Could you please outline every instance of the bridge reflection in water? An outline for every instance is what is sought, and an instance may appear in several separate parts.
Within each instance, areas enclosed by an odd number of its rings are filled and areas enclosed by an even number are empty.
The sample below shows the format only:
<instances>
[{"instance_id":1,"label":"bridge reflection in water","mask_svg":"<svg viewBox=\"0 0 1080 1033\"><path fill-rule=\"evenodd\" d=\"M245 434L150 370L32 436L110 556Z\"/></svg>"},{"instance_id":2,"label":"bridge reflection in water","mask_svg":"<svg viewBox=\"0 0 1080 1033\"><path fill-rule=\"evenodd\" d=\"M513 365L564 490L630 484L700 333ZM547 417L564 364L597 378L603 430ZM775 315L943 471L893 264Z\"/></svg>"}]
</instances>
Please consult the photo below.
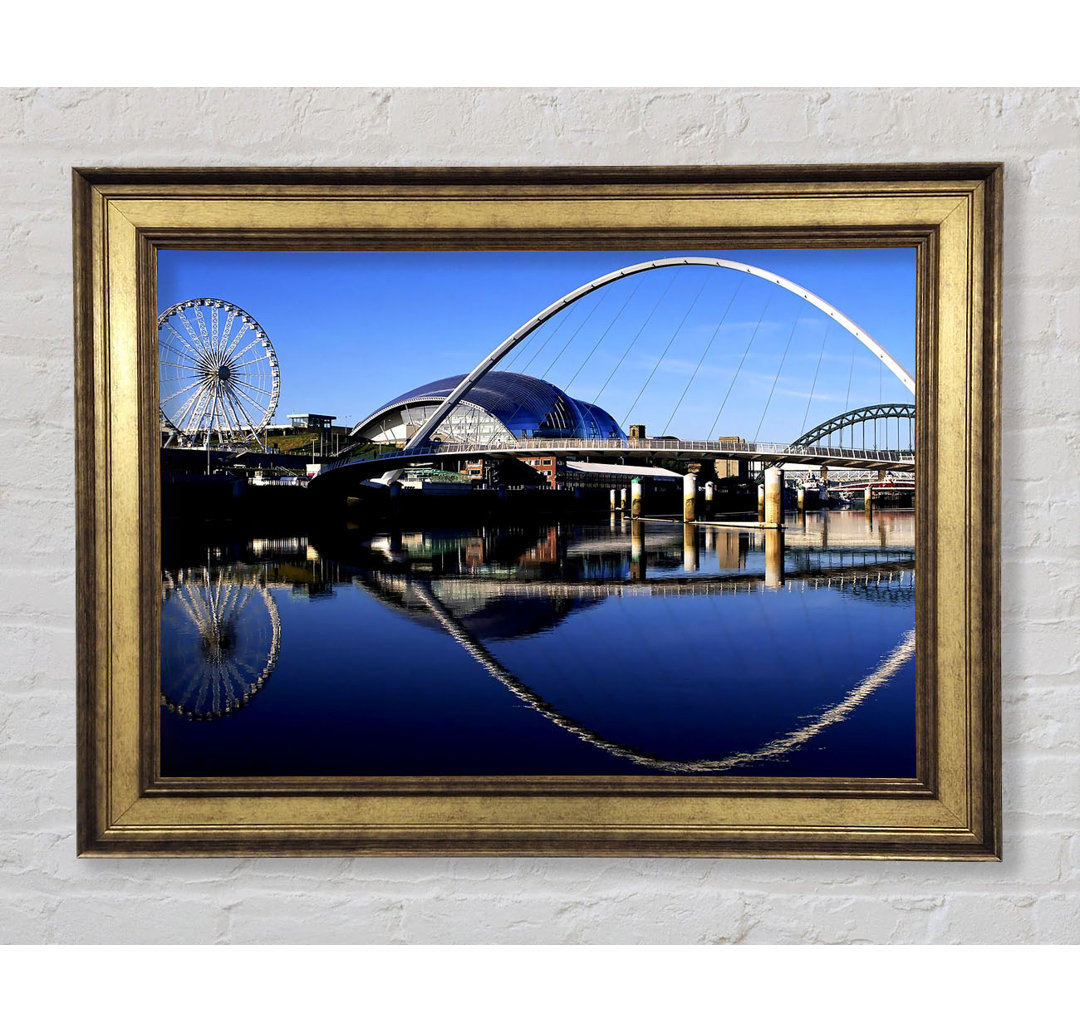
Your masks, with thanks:
<instances>
[{"instance_id":1,"label":"bridge reflection in water","mask_svg":"<svg viewBox=\"0 0 1080 1033\"><path fill-rule=\"evenodd\" d=\"M784 533L616 519L604 524L512 527L236 543L210 552L203 569L173 569L166 576L166 596L183 584L189 602L163 630L163 670L189 682L163 685L162 762L165 775L434 775L717 774L902 778L914 775L914 517L910 512L808 513ZM258 639L243 620L266 620L267 600L277 609L272 663L230 662L229 648ZM257 685L230 689L248 704L195 713L174 701L229 694L221 672L250 672ZM184 614L209 615L226 605L231 627L214 638L212 619L183 629ZM256 586L255 606L236 607L252 590L229 591L231 585ZM192 585L203 593L190 603Z\"/></svg>"}]
</instances>

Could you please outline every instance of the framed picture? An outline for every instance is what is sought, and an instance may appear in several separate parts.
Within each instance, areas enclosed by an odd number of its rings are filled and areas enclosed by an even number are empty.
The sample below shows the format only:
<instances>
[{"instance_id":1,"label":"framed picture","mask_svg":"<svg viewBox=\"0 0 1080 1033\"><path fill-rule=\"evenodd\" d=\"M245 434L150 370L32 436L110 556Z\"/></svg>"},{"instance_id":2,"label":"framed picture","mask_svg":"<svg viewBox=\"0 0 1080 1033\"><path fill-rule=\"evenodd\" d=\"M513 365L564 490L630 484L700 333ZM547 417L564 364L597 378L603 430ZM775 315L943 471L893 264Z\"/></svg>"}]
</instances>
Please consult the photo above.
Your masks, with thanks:
<instances>
[{"instance_id":1,"label":"framed picture","mask_svg":"<svg viewBox=\"0 0 1080 1033\"><path fill-rule=\"evenodd\" d=\"M653 855L999 859L1000 855L998 475L1002 168L972 165L512 169L83 169L74 171L79 630L79 847L82 855L386 854Z\"/></svg>"}]
</instances>

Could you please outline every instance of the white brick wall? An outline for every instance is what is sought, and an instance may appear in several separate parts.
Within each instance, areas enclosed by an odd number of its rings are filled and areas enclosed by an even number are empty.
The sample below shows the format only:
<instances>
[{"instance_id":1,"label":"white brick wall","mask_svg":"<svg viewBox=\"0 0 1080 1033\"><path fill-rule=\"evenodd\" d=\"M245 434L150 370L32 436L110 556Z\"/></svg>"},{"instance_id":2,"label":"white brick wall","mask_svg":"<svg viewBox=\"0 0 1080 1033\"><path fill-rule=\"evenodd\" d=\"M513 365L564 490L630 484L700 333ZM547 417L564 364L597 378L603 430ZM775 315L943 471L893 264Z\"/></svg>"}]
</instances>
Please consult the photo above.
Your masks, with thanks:
<instances>
[{"instance_id":1,"label":"white brick wall","mask_svg":"<svg viewBox=\"0 0 1080 1033\"><path fill-rule=\"evenodd\" d=\"M0 441L0 829L0 942L612 942L639 943L758 942L1077 942L1080 938L1080 253L1080 92L1073 90L236 90L8 90L0 91ZM71 165L735 164L995 160L1006 162L1003 544L1005 862L998 864L749 861L472 859L76 860L74 848L74 548L70 216Z\"/></svg>"}]
</instances>

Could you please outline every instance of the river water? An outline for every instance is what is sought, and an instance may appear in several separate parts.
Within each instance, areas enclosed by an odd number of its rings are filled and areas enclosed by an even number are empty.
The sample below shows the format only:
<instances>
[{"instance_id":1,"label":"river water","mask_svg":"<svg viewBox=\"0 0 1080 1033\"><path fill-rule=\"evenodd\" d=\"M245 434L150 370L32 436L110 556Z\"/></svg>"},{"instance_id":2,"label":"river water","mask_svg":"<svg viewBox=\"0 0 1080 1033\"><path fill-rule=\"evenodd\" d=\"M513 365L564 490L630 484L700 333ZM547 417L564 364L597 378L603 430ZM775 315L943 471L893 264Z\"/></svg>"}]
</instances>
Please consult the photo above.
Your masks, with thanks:
<instances>
[{"instance_id":1,"label":"river water","mask_svg":"<svg viewBox=\"0 0 1080 1033\"><path fill-rule=\"evenodd\" d=\"M222 541L163 573L161 769L164 776L441 775L698 775L907 778L915 775L914 514L909 511L838 511L789 516L784 534L650 520L472 528Z\"/></svg>"}]
</instances>

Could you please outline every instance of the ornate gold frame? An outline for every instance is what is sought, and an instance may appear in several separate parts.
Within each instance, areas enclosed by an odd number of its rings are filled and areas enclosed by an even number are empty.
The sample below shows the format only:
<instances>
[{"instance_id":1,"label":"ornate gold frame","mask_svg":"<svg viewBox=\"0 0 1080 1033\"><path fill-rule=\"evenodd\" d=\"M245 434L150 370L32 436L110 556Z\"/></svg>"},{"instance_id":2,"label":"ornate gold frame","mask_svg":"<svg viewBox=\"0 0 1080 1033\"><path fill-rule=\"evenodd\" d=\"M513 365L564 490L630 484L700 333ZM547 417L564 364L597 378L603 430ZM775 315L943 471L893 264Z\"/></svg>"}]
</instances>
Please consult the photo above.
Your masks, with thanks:
<instances>
[{"instance_id":1,"label":"ornate gold frame","mask_svg":"<svg viewBox=\"0 0 1080 1033\"><path fill-rule=\"evenodd\" d=\"M998 859L1000 854L999 599L999 466L1002 167L991 164L964 165L523 169L76 169L73 174L78 532L79 851L82 856L351 854L656 855ZM901 246L918 249L917 594L918 776L912 780L762 779L723 777L428 779L422 778L163 780L156 771L159 574L155 316L157 248L360 249Z\"/></svg>"}]
</instances>

